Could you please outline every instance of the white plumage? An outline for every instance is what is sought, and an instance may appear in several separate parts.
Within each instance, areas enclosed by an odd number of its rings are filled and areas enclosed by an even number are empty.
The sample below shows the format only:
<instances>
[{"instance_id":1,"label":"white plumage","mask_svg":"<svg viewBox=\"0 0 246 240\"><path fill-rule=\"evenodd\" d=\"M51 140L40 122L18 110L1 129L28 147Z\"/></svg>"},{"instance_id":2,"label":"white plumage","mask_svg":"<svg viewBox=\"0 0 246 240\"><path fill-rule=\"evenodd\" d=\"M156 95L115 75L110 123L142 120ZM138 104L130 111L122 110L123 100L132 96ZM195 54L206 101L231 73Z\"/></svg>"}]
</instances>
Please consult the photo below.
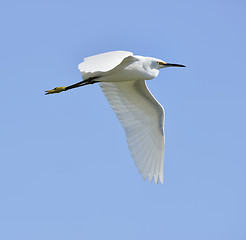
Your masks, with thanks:
<instances>
[{"instance_id":1,"label":"white plumage","mask_svg":"<svg viewBox=\"0 0 246 240\"><path fill-rule=\"evenodd\" d=\"M121 63L123 59L129 56L131 56L134 54L133 53L125 51L112 51L114 52L109 52L96 55L85 58L84 57L84 61L78 65L79 70L81 71L83 78L85 73L91 72L91 73L99 71L104 72L111 70Z\"/></svg>"},{"instance_id":2,"label":"white plumage","mask_svg":"<svg viewBox=\"0 0 246 240\"><path fill-rule=\"evenodd\" d=\"M132 81L116 83L100 83L101 88L106 97L121 123L125 131L129 148L136 165L145 180L148 175L150 182L154 176L155 181L157 184L158 177L163 184L163 173L164 151L164 111L161 105L156 101L147 88L144 80L139 80L137 81Z\"/></svg>"},{"instance_id":3,"label":"white plumage","mask_svg":"<svg viewBox=\"0 0 246 240\"><path fill-rule=\"evenodd\" d=\"M154 177L155 183L159 181L163 183L164 147L164 109L152 95L145 84L145 80L151 80L159 74L159 69L172 66L184 67L183 65L166 63L163 61L155 58L138 56L133 55L133 53L125 51L113 51L85 58L83 62L78 65L82 75L83 81L67 87L62 87L47 91L47 94L69 90L69 89L99 82L102 90L123 127L125 131L130 152L140 173L145 180L148 176L150 183Z\"/></svg>"}]
</instances>

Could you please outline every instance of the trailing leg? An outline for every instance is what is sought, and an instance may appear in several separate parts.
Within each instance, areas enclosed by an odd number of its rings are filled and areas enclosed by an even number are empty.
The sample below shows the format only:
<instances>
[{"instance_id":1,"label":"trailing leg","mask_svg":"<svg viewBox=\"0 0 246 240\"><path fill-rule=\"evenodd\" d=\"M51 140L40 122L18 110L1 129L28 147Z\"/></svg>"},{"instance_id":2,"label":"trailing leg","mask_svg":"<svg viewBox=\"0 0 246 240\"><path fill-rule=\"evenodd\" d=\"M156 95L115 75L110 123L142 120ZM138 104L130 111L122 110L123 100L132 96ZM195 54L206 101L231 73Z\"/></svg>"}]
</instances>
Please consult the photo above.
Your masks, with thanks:
<instances>
[{"instance_id":1,"label":"trailing leg","mask_svg":"<svg viewBox=\"0 0 246 240\"><path fill-rule=\"evenodd\" d=\"M75 88L87 85L92 84L99 82L99 81L94 80L101 77L99 76L95 76L97 77L92 77L82 81L66 87L57 87L51 90L44 91L46 92L45 95L49 94L60 93L60 92L69 90Z\"/></svg>"}]
</instances>

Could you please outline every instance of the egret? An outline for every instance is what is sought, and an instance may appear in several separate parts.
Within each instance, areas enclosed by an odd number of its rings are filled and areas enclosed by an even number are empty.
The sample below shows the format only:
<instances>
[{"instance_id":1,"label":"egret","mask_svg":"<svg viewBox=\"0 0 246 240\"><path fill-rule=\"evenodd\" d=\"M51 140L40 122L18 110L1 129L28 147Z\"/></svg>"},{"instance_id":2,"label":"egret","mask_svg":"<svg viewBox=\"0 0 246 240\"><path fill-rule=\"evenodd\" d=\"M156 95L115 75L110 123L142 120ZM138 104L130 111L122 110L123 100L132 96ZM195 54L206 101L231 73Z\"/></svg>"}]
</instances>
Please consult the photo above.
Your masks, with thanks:
<instances>
[{"instance_id":1,"label":"egret","mask_svg":"<svg viewBox=\"0 0 246 240\"><path fill-rule=\"evenodd\" d=\"M123 127L126 135L129 149L136 165L140 173L145 180L148 176L150 183L154 177L154 183L163 182L164 148L165 139L164 134L164 110L161 105L150 92L146 85L145 80L150 80L157 77L161 68L174 67L185 67L184 65L167 63L162 60L150 57L137 56L130 52L126 51L113 51L92 56L85 58L78 66L84 80L66 87L57 87L51 90L46 91L46 94L53 94L90 84L99 83L102 90L107 99Z\"/></svg>"}]
</instances>

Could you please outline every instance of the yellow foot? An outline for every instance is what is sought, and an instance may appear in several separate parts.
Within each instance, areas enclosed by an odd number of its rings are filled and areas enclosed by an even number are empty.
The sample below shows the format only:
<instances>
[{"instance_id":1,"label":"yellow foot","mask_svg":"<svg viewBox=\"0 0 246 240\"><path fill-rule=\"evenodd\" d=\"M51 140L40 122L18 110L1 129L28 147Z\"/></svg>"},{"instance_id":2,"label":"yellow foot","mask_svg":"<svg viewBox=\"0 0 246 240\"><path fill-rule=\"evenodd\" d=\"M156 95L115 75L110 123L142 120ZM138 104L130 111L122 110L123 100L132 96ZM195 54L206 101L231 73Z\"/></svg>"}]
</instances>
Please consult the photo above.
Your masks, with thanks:
<instances>
[{"instance_id":1,"label":"yellow foot","mask_svg":"<svg viewBox=\"0 0 246 240\"><path fill-rule=\"evenodd\" d=\"M44 91L46 92L45 95L50 94L59 93L63 91L66 91L66 87L58 87L54 88L55 89Z\"/></svg>"}]
</instances>

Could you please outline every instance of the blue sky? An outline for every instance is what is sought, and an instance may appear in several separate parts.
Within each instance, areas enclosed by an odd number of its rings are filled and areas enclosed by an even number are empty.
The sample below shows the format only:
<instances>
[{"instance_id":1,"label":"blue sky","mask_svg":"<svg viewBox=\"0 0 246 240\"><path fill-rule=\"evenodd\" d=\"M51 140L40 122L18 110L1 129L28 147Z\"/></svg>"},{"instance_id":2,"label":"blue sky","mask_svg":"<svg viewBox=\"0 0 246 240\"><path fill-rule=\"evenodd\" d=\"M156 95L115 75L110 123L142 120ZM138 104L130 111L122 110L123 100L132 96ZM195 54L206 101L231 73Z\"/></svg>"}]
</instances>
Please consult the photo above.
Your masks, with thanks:
<instances>
[{"instance_id":1,"label":"blue sky","mask_svg":"<svg viewBox=\"0 0 246 240\"><path fill-rule=\"evenodd\" d=\"M245 84L246 27L245 1L129 1L12 1L0 2L1 93L0 182L0 238L25 240L74 239L190 239L246 239L246 191L246 162L245 145L246 141ZM123 129L102 93L98 85L88 86L55 95L45 96L43 91L58 86L65 86L82 80L77 67L84 57L112 50L127 50L139 55L156 57L168 62L186 64L186 69L163 69L157 78L147 83L152 92L166 110L165 132L166 138L164 172L164 184L151 184L140 176L129 153Z\"/></svg>"}]
</instances>

